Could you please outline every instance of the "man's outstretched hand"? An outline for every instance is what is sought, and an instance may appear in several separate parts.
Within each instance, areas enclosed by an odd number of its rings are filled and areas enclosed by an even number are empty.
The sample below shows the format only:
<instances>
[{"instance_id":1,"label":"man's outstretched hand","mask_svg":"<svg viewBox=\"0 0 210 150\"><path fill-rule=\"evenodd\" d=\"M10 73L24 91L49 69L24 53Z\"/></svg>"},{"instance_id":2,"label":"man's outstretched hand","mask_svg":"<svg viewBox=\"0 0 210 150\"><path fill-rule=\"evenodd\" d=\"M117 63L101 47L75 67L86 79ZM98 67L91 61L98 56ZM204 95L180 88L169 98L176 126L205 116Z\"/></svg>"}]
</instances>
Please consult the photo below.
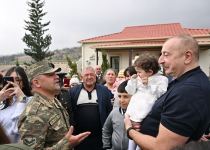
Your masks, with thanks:
<instances>
[{"instance_id":1,"label":"man's outstretched hand","mask_svg":"<svg viewBox=\"0 0 210 150\"><path fill-rule=\"evenodd\" d=\"M74 130L73 126L71 126L68 132L65 136L66 140L67 138L69 142L71 147L75 147L77 145L87 137L92 133L88 131L86 132L81 133L77 135L73 135L72 132L73 134L73 128Z\"/></svg>"}]
</instances>

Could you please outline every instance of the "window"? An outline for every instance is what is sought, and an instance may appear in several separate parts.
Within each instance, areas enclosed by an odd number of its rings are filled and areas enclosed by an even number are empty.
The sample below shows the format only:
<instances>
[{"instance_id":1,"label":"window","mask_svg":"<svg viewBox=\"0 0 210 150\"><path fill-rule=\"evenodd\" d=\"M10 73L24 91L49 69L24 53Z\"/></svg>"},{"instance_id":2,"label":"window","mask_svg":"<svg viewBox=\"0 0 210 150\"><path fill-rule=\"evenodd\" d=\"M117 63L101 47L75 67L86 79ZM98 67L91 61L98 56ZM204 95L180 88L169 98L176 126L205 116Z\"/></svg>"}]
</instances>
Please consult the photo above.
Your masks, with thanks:
<instances>
[{"instance_id":1,"label":"window","mask_svg":"<svg viewBox=\"0 0 210 150\"><path fill-rule=\"evenodd\" d=\"M120 57L118 56L111 56L110 59L111 64L110 64L112 69L113 69L118 72L119 72L119 67Z\"/></svg>"}]
</instances>

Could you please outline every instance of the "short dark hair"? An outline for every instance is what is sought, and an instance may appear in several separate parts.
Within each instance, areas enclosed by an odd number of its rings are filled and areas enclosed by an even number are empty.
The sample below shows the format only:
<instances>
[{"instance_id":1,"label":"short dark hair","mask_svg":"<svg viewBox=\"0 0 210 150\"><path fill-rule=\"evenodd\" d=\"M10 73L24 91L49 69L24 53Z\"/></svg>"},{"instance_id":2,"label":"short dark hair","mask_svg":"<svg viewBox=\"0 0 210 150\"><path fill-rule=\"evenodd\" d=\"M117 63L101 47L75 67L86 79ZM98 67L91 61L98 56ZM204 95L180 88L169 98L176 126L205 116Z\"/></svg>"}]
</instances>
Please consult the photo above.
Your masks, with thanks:
<instances>
[{"instance_id":1,"label":"short dark hair","mask_svg":"<svg viewBox=\"0 0 210 150\"><path fill-rule=\"evenodd\" d=\"M118 87L117 92L120 93L127 93L127 90L126 92L125 88L127 85L128 80L126 80L122 82Z\"/></svg>"},{"instance_id":2,"label":"short dark hair","mask_svg":"<svg viewBox=\"0 0 210 150\"><path fill-rule=\"evenodd\" d=\"M137 74L137 73L134 66L130 66L128 67L124 70L124 74L125 78L129 73L129 76L132 76L133 74Z\"/></svg>"},{"instance_id":3,"label":"short dark hair","mask_svg":"<svg viewBox=\"0 0 210 150\"><path fill-rule=\"evenodd\" d=\"M134 62L135 67L143 69L146 73L147 72L150 70L152 70L154 75L156 73L160 70L160 68L157 58L153 56L147 55L149 54L145 54L140 56L139 57L135 62L135 64Z\"/></svg>"},{"instance_id":4,"label":"short dark hair","mask_svg":"<svg viewBox=\"0 0 210 150\"><path fill-rule=\"evenodd\" d=\"M111 68L107 69L104 73L104 75L106 75L108 73L106 72L113 71L116 76L117 76L117 74L115 70Z\"/></svg>"},{"instance_id":5,"label":"short dark hair","mask_svg":"<svg viewBox=\"0 0 210 150\"><path fill-rule=\"evenodd\" d=\"M173 37L169 38L167 41L171 39L178 39L180 40L180 44L177 44L177 51L178 49L185 50L190 50L188 49L192 50L196 59L199 60L199 48L200 50L198 43L195 38L188 34L180 34L180 35Z\"/></svg>"}]
</instances>

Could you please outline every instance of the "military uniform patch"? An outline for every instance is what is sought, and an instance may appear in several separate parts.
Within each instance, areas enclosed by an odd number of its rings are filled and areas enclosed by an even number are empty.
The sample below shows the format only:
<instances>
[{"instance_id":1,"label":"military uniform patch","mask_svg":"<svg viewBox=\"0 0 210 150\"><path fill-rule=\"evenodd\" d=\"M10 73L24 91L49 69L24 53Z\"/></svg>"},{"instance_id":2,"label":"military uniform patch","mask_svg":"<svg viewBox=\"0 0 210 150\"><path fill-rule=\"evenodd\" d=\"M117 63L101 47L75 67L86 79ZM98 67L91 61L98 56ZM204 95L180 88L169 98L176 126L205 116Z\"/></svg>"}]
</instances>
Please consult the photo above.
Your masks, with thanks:
<instances>
[{"instance_id":1,"label":"military uniform patch","mask_svg":"<svg viewBox=\"0 0 210 150\"><path fill-rule=\"evenodd\" d=\"M23 139L23 143L26 145L31 146L35 144L36 144L36 138L34 137L27 137Z\"/></svg>"}]
</instances>

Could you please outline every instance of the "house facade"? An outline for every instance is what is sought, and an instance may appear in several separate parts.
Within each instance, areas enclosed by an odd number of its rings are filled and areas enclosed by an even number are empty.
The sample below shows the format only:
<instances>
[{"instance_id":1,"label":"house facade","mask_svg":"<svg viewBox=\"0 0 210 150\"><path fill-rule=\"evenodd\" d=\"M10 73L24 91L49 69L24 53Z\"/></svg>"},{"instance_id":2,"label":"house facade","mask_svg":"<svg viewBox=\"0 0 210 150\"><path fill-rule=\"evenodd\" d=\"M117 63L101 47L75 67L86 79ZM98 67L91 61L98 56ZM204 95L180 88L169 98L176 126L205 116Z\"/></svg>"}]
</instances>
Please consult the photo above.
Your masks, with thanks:
<instances>
[{"instance_id":1,"label":"house facade","mask_svg":"<svg viewBox=\"0 0 210 150\"><path fill-rule=\"evenodd\" d=\"M195 38L198 42L200 47L200 59L199 63L201 67L208 76L210 76L210 29L201 29L183 28L180 23L172 23L170 24L161 24L140 26L136 26L126 27L120 32L91 38L82 40L80 42L82 45L82 69L89 65L93 66L102 64L102 52L106 53L109 62L112 68L118 71L132 65L132 61L135 57L144 53L149 53L158 57L159 57L163 43L169 38L177 35L184 34L189 34Z\"/></svg>"}]
</instances>

